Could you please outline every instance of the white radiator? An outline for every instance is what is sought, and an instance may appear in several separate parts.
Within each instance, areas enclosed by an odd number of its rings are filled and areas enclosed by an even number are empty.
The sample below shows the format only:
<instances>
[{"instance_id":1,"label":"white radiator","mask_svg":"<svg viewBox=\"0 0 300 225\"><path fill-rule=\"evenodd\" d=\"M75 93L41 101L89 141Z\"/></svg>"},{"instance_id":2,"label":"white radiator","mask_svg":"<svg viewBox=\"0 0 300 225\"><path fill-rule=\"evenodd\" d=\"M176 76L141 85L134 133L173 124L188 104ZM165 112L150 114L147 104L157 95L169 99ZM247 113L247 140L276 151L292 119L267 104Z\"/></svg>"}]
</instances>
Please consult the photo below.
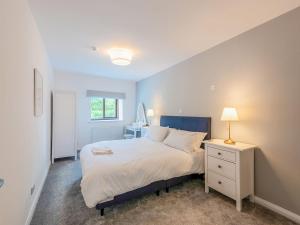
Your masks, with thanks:
<instances>
[{"instance_id":1,"label":"white radiator","mask_svg":"<svg viewBox=\"0 0 300 225\"><path fill-rule=\"evenodd\" d=\"M123 137L123 125L115 125L109 126L105 125L107 126L92 127L91 130L91 143L92 143L105 140L113 140L122 139Z\"/></svg>"}]
</instances>

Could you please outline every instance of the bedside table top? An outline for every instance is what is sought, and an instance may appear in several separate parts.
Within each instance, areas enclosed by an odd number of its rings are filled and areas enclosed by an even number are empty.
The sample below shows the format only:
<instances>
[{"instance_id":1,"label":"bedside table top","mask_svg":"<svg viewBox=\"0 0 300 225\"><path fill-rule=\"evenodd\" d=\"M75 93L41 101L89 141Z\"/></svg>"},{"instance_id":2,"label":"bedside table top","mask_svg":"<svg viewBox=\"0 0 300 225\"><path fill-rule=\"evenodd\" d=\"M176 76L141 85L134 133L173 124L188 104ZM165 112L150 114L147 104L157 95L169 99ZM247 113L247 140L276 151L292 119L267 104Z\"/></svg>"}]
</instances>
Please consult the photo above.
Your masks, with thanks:
<instances>
[{"instance_id":1,"label":"bedside table top","mask_svg":"<svg viewBox=\"0 0 300 225\"><path fill-rule=\"evenodd\" d=\"M209 140L203 141L203 143L216 146L222 147L235 150L242 151L255 148L257 146L255 145L249 144L238 142L232 145L230 144L225 144L223 139L213 139Z\"/></svg>"}]
</instances>

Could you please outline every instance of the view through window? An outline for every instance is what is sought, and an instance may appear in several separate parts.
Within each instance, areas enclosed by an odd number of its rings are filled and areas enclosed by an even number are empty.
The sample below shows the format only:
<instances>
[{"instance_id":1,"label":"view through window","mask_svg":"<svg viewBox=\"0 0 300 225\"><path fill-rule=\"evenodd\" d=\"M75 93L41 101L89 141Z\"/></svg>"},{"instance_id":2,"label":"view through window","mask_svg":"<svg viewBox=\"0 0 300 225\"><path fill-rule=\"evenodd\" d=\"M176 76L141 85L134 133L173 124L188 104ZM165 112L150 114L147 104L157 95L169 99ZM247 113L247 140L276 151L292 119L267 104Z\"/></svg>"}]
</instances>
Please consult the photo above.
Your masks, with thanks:
<instances>
[{"instance_id":1,"label":"view through window","mask_svg":"<svg viewBox=\"0 0 300 225\"><path fill-rule=\"evenodd\" d=\"M90 100L90 116L91 120L109 120L118 119L118 99L111 98L91 97Z\"/></svg>"}]
</instances>

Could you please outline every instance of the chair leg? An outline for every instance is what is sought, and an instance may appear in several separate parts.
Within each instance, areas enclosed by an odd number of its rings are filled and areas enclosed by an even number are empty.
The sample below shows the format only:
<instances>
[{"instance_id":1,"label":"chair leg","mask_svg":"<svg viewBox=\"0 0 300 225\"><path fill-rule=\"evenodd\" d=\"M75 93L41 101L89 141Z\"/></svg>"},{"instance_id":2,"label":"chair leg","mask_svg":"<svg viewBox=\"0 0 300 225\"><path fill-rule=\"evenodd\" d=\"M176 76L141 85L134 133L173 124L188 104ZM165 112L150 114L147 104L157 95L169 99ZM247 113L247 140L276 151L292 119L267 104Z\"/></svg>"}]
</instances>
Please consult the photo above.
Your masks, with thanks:
<instances>
[{"instance_id":1,"label":"chair leg","mask_svg":"<svg viewBox=\"0 0 300 225\"><path fill-rule=\"evenodd\" d=\"M158 196L160 195L160 191L158 189L156 192L157 197Z\"/></svg>"},{"instance_id":2,"label":"chair leg","mask_svg":"<svg viewBox=\"0 0 300 225\"><path fill-rule=\"evenodd\" d=\"M104 216L104 208L101 208L100 211L100 215L103 216Z\"/></svg>"}]
</instances>

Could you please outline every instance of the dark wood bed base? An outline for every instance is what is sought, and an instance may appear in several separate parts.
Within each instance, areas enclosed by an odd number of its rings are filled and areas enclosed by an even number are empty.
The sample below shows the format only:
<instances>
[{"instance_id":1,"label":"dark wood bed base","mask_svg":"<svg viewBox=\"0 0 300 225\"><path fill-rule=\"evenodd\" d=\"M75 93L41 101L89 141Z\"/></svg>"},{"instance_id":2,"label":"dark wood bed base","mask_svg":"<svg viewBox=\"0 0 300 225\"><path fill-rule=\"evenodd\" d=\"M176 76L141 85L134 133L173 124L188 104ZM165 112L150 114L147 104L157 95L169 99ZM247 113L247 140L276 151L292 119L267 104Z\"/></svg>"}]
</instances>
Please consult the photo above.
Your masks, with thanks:
<instances>
[{"instance_id":1,"label":"dark wood bed base","mask_svg":"<svg viewBox=\"0 0 300 225\"><path fill-rule=\"evenodd\" d=\"M129 200L133 199L152 193L156 193L157 196L159 196L161 190L165 190L168 194L170 188L174 186L182 183L192 179L204 179L204 174L193 174L189 175L172 178L168 180L165 180L154 182L146 186L115 196L114 199L106 202L100 203L96 205L96 209L100 211L100 215L103 216L104 214L104 209L108 207L123 203Z\"/></svg>"},{"instance_id":2,"label":"dark wood bed base","mask_svg":"<svg viewBox=\"0 0 300 225\"><path fill-rule=\"evenodd\" d=\"M168 180L164 180L155 182L143 187L115 196L113 200L97 204L95 209L100 210L101 216L105 215L104 214L104 208L112 206L118 204L120 204L131 199L139 197L149 193L155 193L159 196L160 191L163 190L169 191L169 188L173 186L196 177L202 176L202 180L204 175L195 174L190 175L172 178ZM211 138L211 117L199 117L177 116L160 116L160 125L162 126L184 130L198 132L206 132L207 134L205 138L206 140Z\"/></svg>"}]
</instances>

